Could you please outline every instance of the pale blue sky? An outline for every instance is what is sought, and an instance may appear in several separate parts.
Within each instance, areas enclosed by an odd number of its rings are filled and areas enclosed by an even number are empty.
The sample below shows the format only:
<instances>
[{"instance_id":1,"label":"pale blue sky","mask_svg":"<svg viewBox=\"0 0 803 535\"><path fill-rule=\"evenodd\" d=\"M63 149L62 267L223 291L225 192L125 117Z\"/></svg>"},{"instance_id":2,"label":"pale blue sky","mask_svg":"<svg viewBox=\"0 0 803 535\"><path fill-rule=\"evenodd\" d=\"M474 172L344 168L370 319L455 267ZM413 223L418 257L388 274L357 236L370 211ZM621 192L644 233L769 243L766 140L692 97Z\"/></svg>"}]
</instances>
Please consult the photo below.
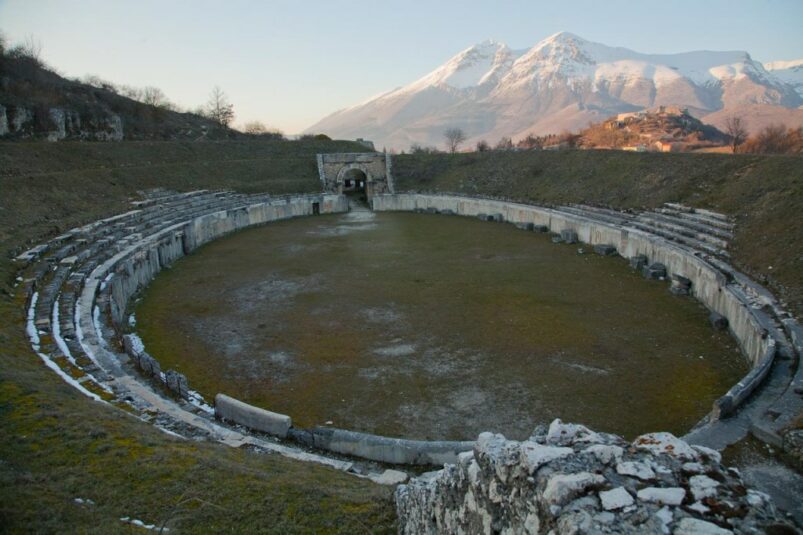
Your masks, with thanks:
<instances>
[{"instance_id":1,"label":"pale blue sky","mask_svg":"<svg viewBox=\"0 0 803 535\"><path fill-rule=\"evenodd\" d=\"M527 48L555 32L567 30L586 39L649 53L665 53L698 50L747 50L758 61L803 58L803 0L575 1L393 1L333 0L329 1L183 0L0 0L0 29L12 43L32 34L42 41L44 60L68 76L95 74L120 84L158 86L179 105L193 107L205 102L212 87L219 84L233 101L238 123L256 119L291 134L300 131L323 116L420 77L470 45L492 37L514 48Z\"/></svg>"}]
</instances>

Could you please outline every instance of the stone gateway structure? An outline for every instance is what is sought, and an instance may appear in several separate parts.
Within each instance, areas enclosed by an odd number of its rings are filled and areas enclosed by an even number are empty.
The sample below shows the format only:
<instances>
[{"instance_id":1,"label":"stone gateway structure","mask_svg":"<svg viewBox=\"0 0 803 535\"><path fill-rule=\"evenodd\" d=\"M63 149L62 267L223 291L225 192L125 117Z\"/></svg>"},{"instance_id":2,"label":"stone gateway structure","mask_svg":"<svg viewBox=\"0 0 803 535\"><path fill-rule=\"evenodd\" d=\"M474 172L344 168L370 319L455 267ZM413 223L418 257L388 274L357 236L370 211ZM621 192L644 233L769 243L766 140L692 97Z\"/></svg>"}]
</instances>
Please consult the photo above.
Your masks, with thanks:
<instances>
[{"instance_id":1,"label":"stone gateway structure","mask_svg":"<svg viewBox=\"0 0 803 535\"><path fill-rule=\"evenodd\" d=\"M318 154L317 159L319 174L324 192L341 194L351 192L364 192L369 201L375 194L394 193L391 169L391 161L389 153L346 153Z\"/></svg>"}]
</instances>

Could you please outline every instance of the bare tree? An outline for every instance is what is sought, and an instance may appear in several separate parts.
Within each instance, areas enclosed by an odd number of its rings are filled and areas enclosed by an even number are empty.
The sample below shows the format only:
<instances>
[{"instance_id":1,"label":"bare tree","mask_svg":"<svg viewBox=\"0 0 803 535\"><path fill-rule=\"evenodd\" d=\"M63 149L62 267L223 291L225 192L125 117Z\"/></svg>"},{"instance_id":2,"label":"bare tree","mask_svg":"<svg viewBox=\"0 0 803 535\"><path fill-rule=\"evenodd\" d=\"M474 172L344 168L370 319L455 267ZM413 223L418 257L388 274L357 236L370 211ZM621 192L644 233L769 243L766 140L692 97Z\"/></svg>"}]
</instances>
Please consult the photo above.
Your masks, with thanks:
<instances>
[{"instance_id":1,"label":"bare tree","mask_svg":"<svg viewBox=\"0 0 803 535\"><path fill-rule=\"evenodd\" d=\"M41 63L42 42L32 34L29 34L20 46L21 52L26 56L36 61L37 63Z\"/></svg>"},{"instance_id":2,"label":"bare tree","mask_svg":"<svg viewBox=\"0 0 803 535\"><path fill-rule=\"evenodd\" d=\"M436 154L440 151L435 147L429 146L425 146L418 143L413 143L410 147L410 154Z\"/></svg>"},{"instance_id":3,"label":"bare tree","mask_svg":"<svg viewBox=\"0 0 803 535\"><path fill-rule=\"evenodd\" d=\"M444 136L446 140L448 149L450 153L454 154L459 146L466 140L466 136L463 130L459 128L449 128L444 132Z\"/></svg>"},{"instance_id":4,"label":"bare tree","mask_svg":"<svg viewBox=\"0 0 803 535\"><path fill-rule=\"evenodd\" d=\"M517 147L530 150L538 148L542 148L543 140L539 137L537 137L530 133L526 137L522 139L517 143Z\"/></svg>"},{"instance_id":5,"label":"bare tree","mask_svg":"<svg viewBox=\"0 0 803 535\"><path fill-rule=\"evenodd\" d=\"M476 145L476 151L479 152L486 152L490 150L490 146L487 141L483 140L478 141Z\"/></svg>"},{"instance_id":6,"label":"bare tree","mask_svg":"<svg viewBox=\"0 0 803 535\"><path fill-rule=\"evenodd\" d=\"M495 150L512 150L514 146L510 137L502 137L499 141L495 147Z\"/></svg>"},{"instance_id":7,"label":"bare tree","mask_svg":"<svg viewBox=\"0 0 803 535\"><path fill-rule=\"evenodd\" d=\"M161 89L150 86L144 88L142 91L142 97L141 101L145 104L158 107L168 107L169 104L166 96Z\"/></svg>"},{"instance_id":8,"label":"bare tree","mask_svg":"<svg viewBox=\"0 0 803 535\"><path fill-rule=\"evenodd\" d=\"M803 153L803 127L787 129L783 124L773 124L764 128L746 142L742 148L743 152L767 154L799 154Z\"/></svg>"},{"instance_id":9,"label":"bare tree","mask_svg":"<svg viewBox=\"0 0 803 535\"><path fill-rule=\"evenodd\" d=\"M261 135L265 134L269 131L263 122L257 121L250 121L244 125L243 129L244 133L254 135Z\"/></svg>"},{"instance_id":10,"label":"bare tree","mask_svg":"<svg viewBox=\"0 0 803 535\"><path fill-rule=\"evenodd\" d=\"M732 116L726 120L725 127L726 133L729 137L732 150L733 153L736 153L738 146L742 144L747 139L748 135L746 124L742 117Z\"/></svg>"},{"instance_id":11,"label":"bare tree","mask_svg":"<svg viewBox=\"0 0 803 535\"><path fill-rule=\"evenodd\" d=\"M225 93L217 86L215 86L210 96L206 109L207 116L227 128L234 118L233 105L229 102Z\"/></svg>"}]
</instances>

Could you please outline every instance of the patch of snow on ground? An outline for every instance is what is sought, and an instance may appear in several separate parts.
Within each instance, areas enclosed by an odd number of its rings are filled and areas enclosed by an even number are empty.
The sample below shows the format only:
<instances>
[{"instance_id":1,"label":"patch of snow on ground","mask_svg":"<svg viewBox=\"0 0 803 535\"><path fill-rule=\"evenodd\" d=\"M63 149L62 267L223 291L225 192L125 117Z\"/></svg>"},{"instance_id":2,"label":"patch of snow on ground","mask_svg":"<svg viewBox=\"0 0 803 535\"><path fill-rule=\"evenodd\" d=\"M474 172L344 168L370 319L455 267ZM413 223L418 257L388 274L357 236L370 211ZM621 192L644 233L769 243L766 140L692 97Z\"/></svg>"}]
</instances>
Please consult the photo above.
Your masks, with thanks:
<instances>
[{"instance_id":1,"label":"patch of snow on ground","mask_svg":"<svg viewBox=\"0 0 803 535\"><path fill-rule=\"evenodd\" d=\"M35 316L35 309L38 299L38 292L34 292L32 296L28 312L26 326L26 331L31 341L32 347L37 351L39 350L40 340L37 329L36 329L34 320Z\"/></svg>"},{"instance_id":2,"label":"patch of snow on ground","mask_svg":"<svg viewBox=\"0 0 803 535\"><path fill-rule=\"evenodd\" d=\"M176 438L182 439L183 440L187 438L165 427L157 425L155 425L156 428L165 433Z\"/></svg>"},{"instance_id":3,"label":"patch of snow on ground","mask_svg":"<svg viewBox=\"0 0 803 535\"><path fill-rule=\"evenodd\" d=\"M144 342L141 339L136 333L133 332L128 335L132 343L132 346L135 352L140 353L144 352L145 350Z\"/></svg>"},{"instance_id":4,"label":"patch of snow on ground","mask_svg":"<svg viewBox=\"0 0 803 535\"><path fill-rule=\"evenodd\" d=\"M121 517L120 520L121 522L129 524L148 530L158 530L166 532L169 531L169 528L161 528L153 524L146 524L142 521L138 519L132 519L129 517Z\"/></svg>"},{"instance_id":5,"label":"patch of snow on ground","mask_svg":"<svg viewBox=\"0 0 803 535\"><path fill-rule=\"evenodd\" d=\"M60 328L59 305L60 298L57 298L53 306L52 323L52 335L59 349L73 366L77 366L76 362L61 334Z\"/></svg>"},{"instance_id":6,"label":"patch of snow on ground","mask_svg":"<svg viewBox=\"0 0 803 535\"><path fill-rule=\"evenodd\" d=\"M415 352L415 346L412 344L400 344L374 349L373 352L378 355L383 356L395 357L411 355Z\"/></svg>"},{"instance_id":7,"label":"patch of snow on ground","mask_svg":"<svg viewBox=\"0 0 803 535\"><path fill-rule=\"evenodd\" d=\"M193 390L188 390L188 400L191 404L200 409L208 414L213 415L215 414L214 408L207 403L201 394Z\"/></svg>"}]
</instances>

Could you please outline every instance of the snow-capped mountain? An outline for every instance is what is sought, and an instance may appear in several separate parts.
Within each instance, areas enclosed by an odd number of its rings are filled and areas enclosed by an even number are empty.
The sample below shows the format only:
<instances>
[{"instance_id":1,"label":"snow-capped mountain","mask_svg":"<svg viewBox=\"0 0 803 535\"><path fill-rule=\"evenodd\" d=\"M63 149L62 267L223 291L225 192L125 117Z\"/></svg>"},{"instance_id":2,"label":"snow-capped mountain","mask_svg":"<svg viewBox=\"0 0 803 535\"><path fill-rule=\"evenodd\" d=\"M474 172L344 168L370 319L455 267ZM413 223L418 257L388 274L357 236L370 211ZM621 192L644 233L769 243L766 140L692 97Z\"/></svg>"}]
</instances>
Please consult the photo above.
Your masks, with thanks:
<instances>
[{"instance_id":1,"label":"snow-capped mountain","mask_svg":"<svg viewBox=\"0 0 803 535\"><path fill-rule=\"evenodd\" d=\"M309 128L308 132L322 132L338 138L367 138L382 146L405 150L413 143L442 145L444 129L460 126L468 135L470 143L483 138L492 143L505 135L517 139L530 133L543 134L578 129L618 113L666 105L687 107L692 114L704 119L711 113L715 123L724 119L724 112L747 113L756 106L766 115L774 110L787 110L783 117L803 124L803 97L799 92L801 62L771 63L766 67L742 51L721 52L701 51L662 55L643 54L627 49L590 42L570 33L561 32L541 41L529 50L512 50L503 43L487 41L466 49L427 75L406 86L390 91L361 104L334 113Z\"/></svg>"},{"instance_id":2,"label":"snow-capped mountain","mask_svg":"<svg viewBox=\"0 0 803 535\"><path fill-rule=\"evenodd\" d=\"M794 87L800 96L803 97L803 59L788 61L777 61L769 62L764 64L765 69L773 74L773 75Z\"/></svg>"}]
</instances>

